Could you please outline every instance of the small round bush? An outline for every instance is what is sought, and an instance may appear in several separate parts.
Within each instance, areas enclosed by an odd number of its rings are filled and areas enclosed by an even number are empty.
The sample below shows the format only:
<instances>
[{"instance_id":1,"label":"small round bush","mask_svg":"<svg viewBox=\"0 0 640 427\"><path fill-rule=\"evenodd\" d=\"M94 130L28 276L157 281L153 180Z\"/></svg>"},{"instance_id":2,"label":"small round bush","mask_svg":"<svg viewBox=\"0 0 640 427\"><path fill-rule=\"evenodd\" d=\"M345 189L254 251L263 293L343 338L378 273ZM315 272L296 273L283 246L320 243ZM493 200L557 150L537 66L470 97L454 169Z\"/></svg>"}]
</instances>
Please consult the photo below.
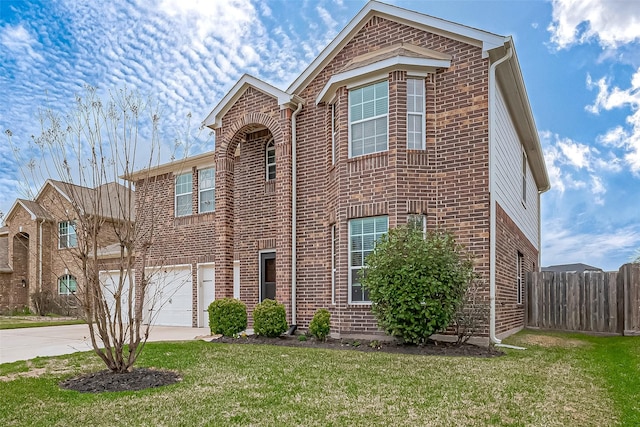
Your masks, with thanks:
<instances>
[{"instance_id":1,"label":"small round bush","mask_svg":"<svg viewBox=\"0 0 640 427\"><path fill-rule=\"evenodd\" d=\"M320 341L324 341L329 334L330 330L330 313L326 308L322 308L317 310L313 318L310 323L309 328L309 333Z\"/></svg>"},{"instance_id":2,"label":"small round bush","mask_svg":"<svg viewBox=\"0 0 640 427\"><path fill-rule=\"evenodd\" d=\"M221 334L228 337L236 335L247 328L247 314L246 305L242 302L238 300L230 298L223 298L212 302L208 307L209 317L209 325L212 334Z\"/></svg>"},{"instance_id":3,"label":"small round bush","mask_svg":"<svg viewBox=\"0 0 640 427\"><path fill-rule=\"evenodd\" d=\"M278 337L287 330L286 313L284 305L274 300L267 299L257 305L253 311L254 331L256 335L270 337Z\"/></svg>"}]
</instances>

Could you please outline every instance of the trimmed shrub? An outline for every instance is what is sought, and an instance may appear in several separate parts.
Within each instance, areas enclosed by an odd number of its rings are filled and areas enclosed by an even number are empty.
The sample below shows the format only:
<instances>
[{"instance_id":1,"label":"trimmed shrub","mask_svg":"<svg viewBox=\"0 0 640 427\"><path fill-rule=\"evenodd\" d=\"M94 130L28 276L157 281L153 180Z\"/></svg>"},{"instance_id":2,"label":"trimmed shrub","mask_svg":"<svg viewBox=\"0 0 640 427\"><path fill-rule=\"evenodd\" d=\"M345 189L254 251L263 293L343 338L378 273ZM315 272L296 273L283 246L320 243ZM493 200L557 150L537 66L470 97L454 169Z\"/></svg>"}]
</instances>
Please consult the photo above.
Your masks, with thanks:
<instances>
[{"instance_id":1,"label":"trimmed shrub","mask_svg":"<svg viewBox=\"0 0 640 427\"><path fill-rule=\"evenodd\" d=\"M373 312L377 319L378 325L388 333L409 343L422 344L434 333L445 329L454 320L454 316L464 297L468 286L474 279L472 259L455 240L451 233L435 231L424 236L422 230L409 226L401 226L391 230L377 241L374 251L366 258L367 267L361 280L362 284L369 292Z\"/></svg>"},{"instance_id":2,"label":"trimmed shrub","mask_svg":"<svg viewBox=\"0 0 640 427\"><path fill-rule=\"evenodd\" d=\"M317 310L309 325L309 333L320 341L324 341L330 332L330 313L326 308L322 308Z\"/></svg>"},{"instance_id":3,"label":"trimmed shrub","mask_svg":"<svg viewBox=\"0 0 640 427\"><path fill-rule=\"evenodd\" d=\"M242 302L238 300L230 298L223 298L212 302L208 308L210 329L212 334L221 334L228 337L235 336L247 328L247 321L248 321L246 305Z\"/></svg>"},{"instance_id":4,"label":"trimmed shrub","mask_svg":"<svg viewBox=\"0 0 640 427\"><path fill-rule=\"evenodd\" d=\"M286 313L284 305L274 300L267 299L257 305L253 311L254 331L256 335L270 337L278 337L287 330Z\"/></svg>"}]
</instances>

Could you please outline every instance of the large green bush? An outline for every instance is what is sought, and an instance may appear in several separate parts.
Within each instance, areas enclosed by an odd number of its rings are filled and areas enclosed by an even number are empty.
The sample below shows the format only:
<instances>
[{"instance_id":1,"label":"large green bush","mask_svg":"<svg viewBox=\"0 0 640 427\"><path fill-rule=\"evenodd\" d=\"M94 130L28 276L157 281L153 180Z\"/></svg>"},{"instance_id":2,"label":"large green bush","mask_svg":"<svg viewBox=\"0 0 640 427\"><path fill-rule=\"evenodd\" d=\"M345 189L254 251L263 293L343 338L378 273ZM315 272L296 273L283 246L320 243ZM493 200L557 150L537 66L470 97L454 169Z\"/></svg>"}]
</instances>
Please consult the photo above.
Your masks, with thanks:
<instances>
[{"instance_id":1,"label":"large green bush","mask_svg":"<svg viewBox=\"0 0 640 427\"><path fill-rule=\"evenodd\" d=\"M261 336L274 337L278 337L287 330L286 312L284 305L274 300L266 299L257 305L253 311L254 329L255 334Z\"/></svg>"},{"instance_id":2,"label":"large green bush","mask_svg":"<svg viewBox=\"0 0 640 427\"><path fill-rule=\"evenodd\" d=\"M248 319L246 305L239 300L228 298L223 298L212 302L208 307L209 317L209 325L212 334L221 334L225 336L234 336L246 329Z\"/></svg>"},{"instance_id":3,"label":"large green bush","mask_svg":"<svg viewBox=\"0 0 640 427\"><path fill-rule=\"evenodd\" d=\"M312 319L309 326L309 333L320 341L324 341L329 334L330 330L330 313L326 308L322 308L317 310Z\"/></svg>"},{"instance_id":4,"label":"large green bush","mask_svg":"<svg viewBox=\"0 0 640 427\"><path fill-rule=\"evenodd\" d=\"M452 234L447 232L429 232L425 238L421 229L410 226L401 226L391 230L377 241L374 251L366 258L367 267L363 271L362 284L369 292L373 312L377 319L379 326L389 334L410 343L421 344L432 334L445 329L450 323L465 294L468 285L474 277L473 264L470 257L455 240Z\"/></svg>"}]
</instances>

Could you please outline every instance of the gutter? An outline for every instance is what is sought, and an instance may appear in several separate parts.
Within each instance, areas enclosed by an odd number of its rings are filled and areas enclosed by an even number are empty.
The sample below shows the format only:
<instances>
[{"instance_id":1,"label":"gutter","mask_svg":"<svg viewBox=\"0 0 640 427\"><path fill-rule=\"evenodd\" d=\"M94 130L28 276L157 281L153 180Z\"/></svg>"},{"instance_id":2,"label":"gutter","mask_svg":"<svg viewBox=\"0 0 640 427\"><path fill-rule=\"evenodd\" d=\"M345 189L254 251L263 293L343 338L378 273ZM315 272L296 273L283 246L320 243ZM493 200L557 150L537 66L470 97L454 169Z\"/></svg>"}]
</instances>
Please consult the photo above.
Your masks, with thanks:
<instances>
[{"instance_id":1,"label":"gutter","mask_svg":"<svg viewBox=\"0 0 640 427\"><path fill-rule=\"evenodd\" d=\"M297 136L296 131L296 116L302 109L303 105L301 101L292 115L291 121L292 131L292 216L291 257L291 269L292 267L291 276L291 328L297 327L296 310L296 292L297 250L296 252L297 241L296 237L297 231L297 171L296 140Z\"/></svg>"},{"instance_id":2,"label":"gutter","mask_svg":"<svg viewBox=\"0 0 640 427\"><path fill-rule=\"evenodd\" d=\"M495 329L496 327L496 266L496 220L495 181L495 167L494 163L495 153L495 126L496 70L497 66L509 60L513 55L512 47L508 47L506 55L490 65L489 76L489 171L490 193L490 319L489 332L491 344L500 344L501 340L496 337Z\"/></svg>"}]
</instances>

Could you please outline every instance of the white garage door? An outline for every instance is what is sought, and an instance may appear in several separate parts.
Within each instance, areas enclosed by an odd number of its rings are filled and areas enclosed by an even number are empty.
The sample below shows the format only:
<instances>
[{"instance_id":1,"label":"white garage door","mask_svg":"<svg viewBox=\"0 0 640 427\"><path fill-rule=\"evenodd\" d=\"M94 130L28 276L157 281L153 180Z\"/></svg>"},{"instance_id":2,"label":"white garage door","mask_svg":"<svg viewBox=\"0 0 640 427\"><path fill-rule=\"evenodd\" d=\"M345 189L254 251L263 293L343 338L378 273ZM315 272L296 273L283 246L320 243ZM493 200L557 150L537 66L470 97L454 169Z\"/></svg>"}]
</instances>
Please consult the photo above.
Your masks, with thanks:
<instances>
[{"instance_id":1,"label":"white garage door","mask_svg":"<svg viewBox=\"0 0 640 427\"><path fill-rule=\"evenodd\" d=\"M192 326L192 275L190 266L173 266L160 269L146 269L149 279L149 283L145 299L145 306L146 322L154 325L171 326Z\"/></svg>"},{"instance_id":2,"label":"white garage door","mask_svg":"<svg viewBox=\"0 0 640 427\"><path fill-rule=\"evenodd\" d=\"M115 322L116 293L120 284L120 270L115 270L113 271L100 271L99 276L99 280L103 287L103 294L107 304L110 318ZM121 293L121 314L123 323L127 323L129 319L129 308L128 304L129 298L129 279L125 273L125 278L123 283ZM136 308L132 306L131 308L132 312ZM135 302L135 295L133 298ZM131 273L135 276L135 273Z\"/></svg>"}]
</instances>

